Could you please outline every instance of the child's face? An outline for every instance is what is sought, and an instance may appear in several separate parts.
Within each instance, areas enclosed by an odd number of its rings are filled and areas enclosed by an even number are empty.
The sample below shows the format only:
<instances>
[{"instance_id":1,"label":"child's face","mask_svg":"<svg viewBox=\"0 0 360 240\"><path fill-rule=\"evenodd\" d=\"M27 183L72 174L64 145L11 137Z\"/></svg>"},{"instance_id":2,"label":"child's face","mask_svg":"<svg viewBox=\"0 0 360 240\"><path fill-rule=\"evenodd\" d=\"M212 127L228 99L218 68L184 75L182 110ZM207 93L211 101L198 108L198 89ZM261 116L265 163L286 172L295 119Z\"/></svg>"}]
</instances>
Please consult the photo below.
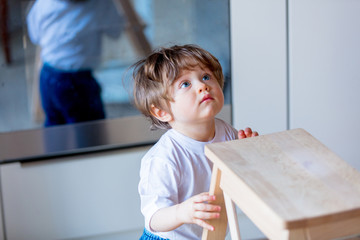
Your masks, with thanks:
<instances>
[{"instance_id":1,"label":"child's face","mask_svg":"<svg viewBox=\"0 0 360 240\"><path fill-rule=\"evenodd\" d=\"M212 120L218 112L219 113L223 106L224 102L224 96L221 88L217 80L210 70L206 68L202 68L198 66L190 70L183 70L180 75L171 86L172 95L174 101L170 101L170 106L173 120L176 124L181 123L185 124L200 123L204 121Z\"/></svg>"}]
</instances>

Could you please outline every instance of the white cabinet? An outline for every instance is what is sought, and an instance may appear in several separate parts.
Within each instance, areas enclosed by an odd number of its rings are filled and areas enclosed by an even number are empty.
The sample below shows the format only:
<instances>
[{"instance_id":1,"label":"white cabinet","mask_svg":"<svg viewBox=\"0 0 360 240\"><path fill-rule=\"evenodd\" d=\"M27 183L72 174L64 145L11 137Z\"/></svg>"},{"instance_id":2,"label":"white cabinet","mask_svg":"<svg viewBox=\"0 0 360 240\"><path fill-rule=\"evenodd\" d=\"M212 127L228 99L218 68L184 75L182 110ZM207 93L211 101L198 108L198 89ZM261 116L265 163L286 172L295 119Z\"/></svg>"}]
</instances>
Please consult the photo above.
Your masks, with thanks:
<instances>
[{"instance_id":1,"label":"white cabinet","mask_svg":"<svg viewBox=\"0 0 360 240\"><path fill-rule=\"evenodd\" d=\"M231 18L232 80L232 98L233 120L234 127L238 129L249 126L263 134L285 130L287 126L287 93L286 38L286 8L285 1L275 0L271 1L263 0L258 1L246 0L231 0L230 10ZM241 212L238 213L240 232L243 239L259 239L265 237L251 221Z\"/></svg>"},{"instance_id":2,"label":"white cabinet","mask_svg":"<svg viewBox=\"0 0 360 240\"><path fill-rule=\"evenodd\" d=\"M124 232L124 233L135 232L139 238L144 225L140 209L140 201L137 190L137 186L139 179L140 162L148 147L125 150L119 150L95 153L22 164L18 163L1 165L1 181L7 240L32 240L66 239L98 236Z\"/></svg>"},{"instance_id":3,"label":"white cabinet","mask_svg":"<svg viewBox=\"0 0 360 240\"><path fill-rule=\"evenodd\" d=\"M263 134L296 128L304 128L350 164L360 170L360 143L358 139L360 132L360 108L358 104L360 100L360 44L360 1L319 0L289 1L269 1L231 0L231 11L232 78L233 86L232 92L234 124L237 128L251 126Z\"/></svg>"},{"instance_id":4,"label":"white cabinet","mask_svg":"<svg viewBox=\"0 0 360 240\"><path fill-rule=\"evenodd\" d=\"M289 60L290 118L290 128L302 127L311 133L317 138L341 157L355 167L360 170L360 143L359 139L360 131L360 49L360 2L346 0L342 1L332 0L304 0L300 1L289 1L289 24L290 28L289 35Z\"/></svg>"},{"instance_id":5,"label":"white cabinet","mask_svg":"<svg viewBox=\"0 0 360 240\"><path fill-rule=\"evenodd\" d=\"M319 0L283 1L277 0L271 1L231 0L232 86L233 123L236 128L242 128L249 126L264 134L296 128L304 128L351 165L360 170L360 143L359 139L360 131L360 17L360 1ZM241 233L254 238L262 236L254 231L250 231L240 225L240 230L244 229Z\"/></svg>"},{"instance_id":6,"label":"white cabinet","mask_svg":"<svg viewBox=\"0 0 360 240\"><path fill-rule=\"evenodd\" d=\"M232 101L234 126L239 129L249 126L257 130L262 134L286 130L287 118L286 51L286 10L285 1L275 0L271 1L263 0L258 1L244 0L231 0L230 10L231 18L232 80Z\"/></svg>"}]
</instances>

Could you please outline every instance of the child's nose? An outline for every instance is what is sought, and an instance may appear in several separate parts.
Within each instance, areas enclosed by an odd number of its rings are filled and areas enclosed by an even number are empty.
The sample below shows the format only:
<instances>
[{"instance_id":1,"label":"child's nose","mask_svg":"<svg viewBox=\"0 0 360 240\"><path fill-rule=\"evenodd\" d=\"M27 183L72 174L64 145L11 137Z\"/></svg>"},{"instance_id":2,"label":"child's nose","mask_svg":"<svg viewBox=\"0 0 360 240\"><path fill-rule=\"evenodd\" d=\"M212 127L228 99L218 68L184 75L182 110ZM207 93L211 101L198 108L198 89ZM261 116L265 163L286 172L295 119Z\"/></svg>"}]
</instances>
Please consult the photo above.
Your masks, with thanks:
<instances>
[{"instance_id":1,"label":"child's nose","mask_svg":"<svg viewBox=\"0 0 360 240\"><path fill-rule=\"evenodd\" d=\"M205 84L207 83L202 82L200 83L199 84L198 92L201 93L204 91L209 91L210 89L209 85Z\"/></svg>"}]
</instances>

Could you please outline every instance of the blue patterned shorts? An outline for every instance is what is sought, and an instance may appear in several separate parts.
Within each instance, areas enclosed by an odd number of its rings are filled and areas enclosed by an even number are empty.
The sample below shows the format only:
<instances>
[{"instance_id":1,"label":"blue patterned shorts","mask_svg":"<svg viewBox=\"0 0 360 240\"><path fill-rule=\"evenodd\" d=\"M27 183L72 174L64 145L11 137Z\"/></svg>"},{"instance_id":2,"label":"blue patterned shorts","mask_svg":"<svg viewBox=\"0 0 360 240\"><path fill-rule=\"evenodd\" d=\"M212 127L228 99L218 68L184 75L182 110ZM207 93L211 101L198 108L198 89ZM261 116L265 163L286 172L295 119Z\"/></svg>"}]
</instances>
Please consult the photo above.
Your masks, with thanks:
<instances>
[{"instance_id":1,"label":"blue patterned shorts","mask_svg":"<svg viewBox=\"0 0 360 240\"><path fill-rule=\"evenodd\" d=\"M169 239L165 239L155 235L149 231L145 228L144 227L144 231L142 235L139 240L167 240Z\"/></svg>"}]
</instances>

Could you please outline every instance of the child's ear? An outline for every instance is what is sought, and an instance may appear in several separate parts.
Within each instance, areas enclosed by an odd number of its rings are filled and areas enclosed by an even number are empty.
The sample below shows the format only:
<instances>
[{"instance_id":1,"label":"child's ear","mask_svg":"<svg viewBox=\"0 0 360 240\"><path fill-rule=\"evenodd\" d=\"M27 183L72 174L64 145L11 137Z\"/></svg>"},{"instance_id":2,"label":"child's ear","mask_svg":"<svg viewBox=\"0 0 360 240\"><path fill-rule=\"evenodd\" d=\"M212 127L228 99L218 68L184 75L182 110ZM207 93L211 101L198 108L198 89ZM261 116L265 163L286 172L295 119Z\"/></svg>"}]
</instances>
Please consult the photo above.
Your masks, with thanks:
<instances>
[{"instance_id":1,"label":"child's ear","mask_svg":"<svg viewBox=\"0 0 360 240\"><path fill-rule=\"evenodd\" d=\"M163 110L156 107L154 106L156 105L152 105L151 108L151 112L154 117L155 117L159 120L163 122L168 122L172 120L172 118L171 114Z\"/></svg>"}]
</instances>

